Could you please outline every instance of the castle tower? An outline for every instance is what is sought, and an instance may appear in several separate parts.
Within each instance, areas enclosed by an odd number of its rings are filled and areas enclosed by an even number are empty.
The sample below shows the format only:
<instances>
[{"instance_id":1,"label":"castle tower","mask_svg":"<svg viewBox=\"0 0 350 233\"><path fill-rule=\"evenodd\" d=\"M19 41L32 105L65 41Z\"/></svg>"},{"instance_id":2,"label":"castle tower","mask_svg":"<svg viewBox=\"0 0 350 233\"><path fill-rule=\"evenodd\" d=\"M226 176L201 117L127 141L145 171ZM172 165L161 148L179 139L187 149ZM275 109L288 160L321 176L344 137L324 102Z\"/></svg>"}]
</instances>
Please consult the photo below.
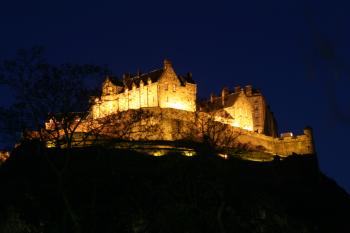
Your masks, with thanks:
<instances>
[{"instance_id":1,"label":"castle tower","mask_svg":"<svg viewBox=\"0 0 350 233\"><path fill-rule=\"evenodd\" d=\"M306 146L310 147L309 148L310 152L310 154L312 154L316 153L314 144L313 131L311 127L307 126L308 127L305 127L303 131L305 136L307 136L309 138L310 144Z\"/></svg>"}]
</instances>

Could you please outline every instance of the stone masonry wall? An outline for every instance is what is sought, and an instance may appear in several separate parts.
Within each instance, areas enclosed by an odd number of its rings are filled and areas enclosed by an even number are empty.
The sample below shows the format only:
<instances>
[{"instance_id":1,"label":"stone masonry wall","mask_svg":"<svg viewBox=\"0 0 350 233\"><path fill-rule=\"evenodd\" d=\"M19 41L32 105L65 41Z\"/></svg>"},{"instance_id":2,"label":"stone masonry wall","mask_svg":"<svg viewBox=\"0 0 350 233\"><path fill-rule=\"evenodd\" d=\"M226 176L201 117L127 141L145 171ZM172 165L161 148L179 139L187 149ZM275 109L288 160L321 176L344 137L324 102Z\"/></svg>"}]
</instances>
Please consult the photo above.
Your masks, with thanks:
<instances>
[{"instance_id":1,"label":"stone masonry wall","mask_svg":"<svg viewBox=\"0 0 350 233\"><path fill-rule=\"evenodd\" d=\"M241 92L238 98L232 106L231 106L224 109L230 114L233 119L232 125L238 127L252 131L254 130L253 111L252 105L251 104L246 96Z\"/></svg>"},{"instance_id":2,"label":"stone masonry wall","mask_svg":"<svg viewBox=\"0 0 350 233\"><path fill-rule=\"evenodd\" d=\"M104 93L102 94L101 99L97 99L92 107L92 115L94 119L102 117L121 111L125 111L129 109L136 109L152 107L171 108L195 112L196 108L196 84L186 83L182 86L174 71L171 69L164 72L164 73L158 82L153 83L149 82L146 84L140 84L139 88L134 85L130 90L126 89L125 91L118 94ZM111 91L114 91L114 87Z\"/></svg>"},{"instance_id":3,"label":"stone masonry wall","mask_svg":"<svg viewBox=\"0 0 350 233\"><path fill-rule=\"evenodd\" d=\"M119 111L125 111L129 109L137 109L145 107L154 107L158 106L158 83L149 83L149 84L138 87L138 88L134 87L130 90L126 90L126 91L118 94L102 95L101 100L97 100L92 107L92 113L94 119L102 117L115 113Z\"/></svg>"},{"instance_id":4,"label":"stone masonry wall","mask_svg":"<svg viewBox=\"0 0 350 233\"><path fill-rule=\"evenodd\" d=\"M201 124L207 124L206 119L209 116L203 112L192 112L167 108L163 109L158 107L156 108L150 108L146 109L152 113L152 121L155 126L152 132L146 138L141 135L134 134L133 139L136 140L142 139L153 140L167 140L171 141L185 139L196 141L200 141L201 135L206 130L204 125L204 131L201 132ZM292 137L276 138L258 133L227 125L226 124L225 132L220 132L221 141L225 141L225 136L230 135L234 132L236 136L233 137L233 143L229 145L243 144L251 148L268 153L272 155L278 155L284 157L294 154L311 154L315 153L311 129L304 129L304 134Z\"/></svg>"}]
</instances>

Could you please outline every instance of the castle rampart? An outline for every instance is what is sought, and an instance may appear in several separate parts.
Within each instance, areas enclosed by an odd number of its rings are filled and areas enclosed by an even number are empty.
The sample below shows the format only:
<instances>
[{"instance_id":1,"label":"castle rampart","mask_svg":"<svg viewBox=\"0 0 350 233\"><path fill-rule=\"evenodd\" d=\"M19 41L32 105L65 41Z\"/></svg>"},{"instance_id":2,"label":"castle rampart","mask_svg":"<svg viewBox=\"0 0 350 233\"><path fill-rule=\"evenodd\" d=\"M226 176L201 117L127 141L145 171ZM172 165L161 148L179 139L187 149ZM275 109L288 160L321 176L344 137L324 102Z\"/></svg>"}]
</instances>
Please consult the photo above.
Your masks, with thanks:
<instances>
[{"instance_id":1,"label":"castle rampart","mask_svg":"<svg viewBox=\"0 0 350 233\"><path fill-rule=\"evenodd\" d=\"M275 154L281 156L288 156L294 154L314 154L315 152L313 142L313 138L312 134L308 134L304 129L304 134L295 136L287 137L272 137L261 134L256 133L247 131L242 133L237 140L238 141L243 144L251 145L254 147L261 147L260 149L268 153Z\"/></svg>"},{"instance_id":2,"label":"castle rampart","mask_svg":"<svg viewBox=\"0 0 350 233\"><path fill-rule=\"evenodd\" d=\"M254 150L262 151L274 155L278 155L284 157L294 154L311 154L315 153L313 142L312 130L307 127L302 135L286 137L274 137L232 126L232 125L219 122L209 114L204 112L192 112L168 108L163 108L155 107L144 109L151 114L148 114L152 119L154 126L147 136L142 130L133 130L140 133L135 133L130 137L134 140L165 140L169 141L180 140L186 140L201 141L205 134L216 134L211 136L216 138L218 146L227 147L233 147L239 145L246 145L247 148ZM214 126L213 123L218 124L225 124L224 128L216 125ZM224 131L214 131L218 129ZM209 127L217 127L211 129Z\"/></svg>"}]
</instances>

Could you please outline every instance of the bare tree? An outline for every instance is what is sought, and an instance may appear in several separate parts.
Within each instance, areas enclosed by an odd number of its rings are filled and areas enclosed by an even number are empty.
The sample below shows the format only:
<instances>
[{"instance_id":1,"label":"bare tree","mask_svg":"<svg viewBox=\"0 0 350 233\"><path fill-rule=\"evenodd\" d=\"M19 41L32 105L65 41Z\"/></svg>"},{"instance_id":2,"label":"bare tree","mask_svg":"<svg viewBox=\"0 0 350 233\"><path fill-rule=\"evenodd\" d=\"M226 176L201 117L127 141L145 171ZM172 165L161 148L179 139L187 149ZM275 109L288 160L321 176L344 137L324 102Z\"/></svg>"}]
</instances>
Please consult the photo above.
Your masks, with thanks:
<instances>
[{"instance_id":1,"label":"bare tree","mask_svg":"<svg viewBox=\"0 0 350 233\"><path fill-rule=\"evenodd\" d=\"M1 109L9 115L12 114L18 116L7 120L15 120L12 126L7 132L11 133L18 132L36 132L31 135L27 133L27 136L34 136L44 143L48 140L57 139L56 146L61 146L63 138L67 147L71 147L71 142L74 134L80 123L87 117L89 106L88 97L93 93L93 88L89 88L87 81L98 76L106 72L106 69L99 66L91 65L64 64L60 65L49 64L44 57L43 48L33 48L30 50L19 50L15 58L3 61L0 65L0 83L9 87L14 95L14 103L9 109ZM45 127L44 122L51 120L51 127ZM73 113L80 110L79 114Z\"/></svg>"},{"instance_id":2,"label":"bare tree","mask_svg":"<svg viewBox=\"0 0 350 233\"><path fill-rule=\"evenodd\" d=\"M116 141L129 141L136 140L141 141L151 139L159 128L159 124L154 113L150 110L140 109L131 109L126 111L119 111L100 118L95 119L94 120L90 113L78 126L75 130L77 135L79 132L79 136L73 136L71 141L73 146L79 146L99 144L108 144L113 143ZM54 125L53 129L58 128ZM56 122L50 121L54 124Z\"/></svg>"},{"instance_id":3,"label":"bare tree","mask_svg":"<svg viewBox=\"0 0 350 233\"><path fill-rule=\"evenodd\" d=\"M183 138L201 143L213 149L219 151L234 147L238 145L237 141L239 136L243 135L243 131L230 125L229 122L225 122L225 118L223 118L221 112L218 111L204 112L199 111L195 113L194 120L192 124L188 124L186 130L183 130Z\"/></svg>"},{"instance_id":4,"label":"bare tree","mask_svg":"<svg viewBox=\"0 0 350 233\"><path fill-rule=\"evenodd\" d=\"M12 135L22 132L27 137L33 137L43 143L52 142L55 147L59 147L63 146L70 148L76 132L79 127L88 115L89 104L88 98L94 90L87 85L87 80L105 73L106 69L99 66L91 65L64 64L60 65L49 64L44 57L42 48L33 48L30 50L19 50L15 58L0 62L0 84L6 86L12 91L14 98L13 105L8 108L2 108L1 111L3 115L1 125L4 127L1 133L5 133ZM46 150L41 150L41 146L39 149L47 160L49 166L56 175L58 181L57 188L62 197L65 210L74 226L75 232L80 232L80 225L75 212L70 203L65 187L65 176L70 158L70 150L63 150L65 160L63 166L57 166L48 158ZM79 114L73 113L80 110Z\"/></svg>"}]
</instances>

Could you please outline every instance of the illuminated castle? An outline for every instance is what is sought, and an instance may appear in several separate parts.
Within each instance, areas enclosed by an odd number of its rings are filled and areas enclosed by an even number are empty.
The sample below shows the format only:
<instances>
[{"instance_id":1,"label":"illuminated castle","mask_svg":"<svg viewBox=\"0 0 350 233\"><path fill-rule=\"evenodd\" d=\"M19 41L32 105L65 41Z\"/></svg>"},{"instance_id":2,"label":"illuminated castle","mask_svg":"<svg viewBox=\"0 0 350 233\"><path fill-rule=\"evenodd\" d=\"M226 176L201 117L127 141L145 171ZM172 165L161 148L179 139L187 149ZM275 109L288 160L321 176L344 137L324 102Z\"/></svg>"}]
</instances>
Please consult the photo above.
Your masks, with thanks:
<instances>
[{"instance_id":1,"label":"illuminated castle","mask_svg":"<svg viewBox=\"0 0 350 233\"><path fill-rule=\"evenodd\" d=\"M162 68L146 73L138 73L134 75L125 74L121 81L108 76L102 84L102 92L100 96L92 98L92 104L87 117L83 119L81 124L77 125L75 132L79 134L99 130L100 135L132 141L166 141L191 140L201 142L206 136L211 136L218 146L229 148L238 145L243 145L274 155L288 156L294 153L301 154L311 154L315 153L311 128L305 128L303 134L295 136L291 133L285 133L278 137L277 123L261 92L249 85L242 88L238 86L231 91L227 88L222 89L220 96L211 95L209 100L198 102L196 98L197 87L190 73L184 76L177 75L170 61L165 60ZM51 118L46 124L46 130L54 131L56 125ZM131 113L141 110L147 113L145 117L137 118ZM129 121L136 118L138 121Z\"/></svg>"},{"instance_id":2,"label":"illuminated castle","mask_svg":"<svg viewBox=\"0 0 350 233\"><path fill-rule=\"evenodd\" d=\"M176 74L170 61L165 60L163 68L143 74L139 73L135 75L124 74L122 81L107 77L102 86L102 94L99 98L95 98L92 108L92 114L94 119L101 118L117 112L133 109L148 108L152 107L167 108L182 110L193 112L197 110L204 112L215 112L217 121L218 120L239 128L260 133L271 136L277 136L277 125L272 113L271 113L261 92L251 86L246 86L245 88L235 87L233 92L230 92L227 87L223 89L220 97L211 96L209 101L200 103L196 106L197 102L196 100L197 86L193 80L190 72L185 76L181 76Z\"/></svg>"}]
</instances>

